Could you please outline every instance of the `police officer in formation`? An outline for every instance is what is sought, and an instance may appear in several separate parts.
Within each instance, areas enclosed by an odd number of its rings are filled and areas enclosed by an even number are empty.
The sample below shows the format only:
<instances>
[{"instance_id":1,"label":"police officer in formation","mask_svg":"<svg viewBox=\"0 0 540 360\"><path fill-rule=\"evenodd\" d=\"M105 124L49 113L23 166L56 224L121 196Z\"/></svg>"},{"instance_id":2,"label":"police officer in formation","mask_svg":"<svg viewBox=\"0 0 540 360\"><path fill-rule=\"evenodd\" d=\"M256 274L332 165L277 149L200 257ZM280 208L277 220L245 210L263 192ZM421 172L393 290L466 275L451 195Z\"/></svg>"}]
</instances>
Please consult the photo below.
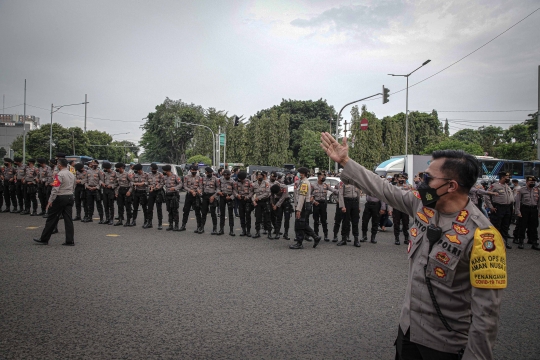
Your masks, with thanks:
<instances>
[{"instance_id":1,"label":"police officer in formation","mask_svg":"<svg viewBox=\"0 0 540 360\"><path fill-rule=\"evenodd\" d=\"M147 177L149 193L148 195L147 218L147 222L142 228L152 228L154 205L155 203L158 217L158 230L162 230L162 223L163 217L162 208L162 204L164 200L164 193L163 189L164 181L164 174L158 171L158 165L154 163L150 164L151 171ZM178 223L178 207L176 210L177 220Z\"/></svg>"},{"instance_id":2,"label":"police officer in formation","mask_svg":"<svg viewBox=\"0 0 540 360\"><path fill-rule=\"evenodd\" d=\"M182 224L182 228L179 228L179 193L183 186L182 179L178 176L172 173L170 165L164 165L162 168L164 172L164 175L162 179L162 183L165 194L166 210L167 208L169 225L166 231L185 231L185 223ZM161 220L160 225L161 227Z\"/></svg>"},{"instance_id":3,"label":"police officer in formation","mask_svg":"<svg viewBox=\"0 0 540 360\"><path fill-rule=\"evenodd\" d=\"M13 210L11 210L12 214L17 212L17 206L15 190L15 181L16 171L13 165L13 159L5 157L4 160L3 178L4 190L4 197L6 208L1 212L10 212L11 205L13 204Z\"/></svg>"},{"instance_id":4,"label":"police officer in formation","mask_svg":"<svg viewBox=\"0 0 540 360\"><path fill-rule=\"evenodd\" d=\"M509 234L509 227L511 222L512 212L512 207L514 203L514 195L509 185L511 178L510 172L499 172L499 181L490 186L489 191L497 193L499 194L496 196L491 196L485 195L484 198L486 205L490 210L490 221L501 234L504 239L506 248L511 249L512 247L509 243L508 239L514 239Z\"/></svg>"},{"instance_id":5,"label":"police officer in formation","mask_svg":"<svg viewBox=\"0 0 540 360\"><path fill-rule=\"evenodd\" d=\"M366 194L366 202L362 219L362 237L361 242L366 242L367 240L368 223L371 219L371 243L377 243L376 239L376 235L378 230L379 220L380 215L384 214L387 207L385 203L380 201L379 199L373 196Z\"/></svg>"},{"instance_id":6,"label":"police officer in formation","mask_svg":"<svg viewBox=\"0 0 540 360\"><path fill-rule=\"evenodd\" d=\"M31 214L31 216L37 216L37 184L39 176L38 168L35 167L35 159L29 159L25 168L25 173L22 179L25 210L19 214L24 215ZM30 206L32 206L32 212L30 212Z\"/></svg>"},{"instance_id":7,"label":"police officer in formation","mask_svg":"<svg viewBox=\"0 0 540 360\"><path fill-rule=\"evenodd\" d=\"M219 186L219 180L213 176L213 169L210 167L206 167L205 170L206 176L200 178L199 183L199 194L202 198L201 207L201 224L199 234L204 233L204 229L208 212L210 212L212 221L212 230L211 235L217 235L217 217L216 213L217 201L217 190Z\"/></svg>"},{"instance_id":8,"label":"police officer in formation","mask_svg":"<svg viewBox=\"0 0 540 360\"><path fill-rule=\"evenodd\" d=\"M117 172L112 170L112 164L108 162L104 162L102 165L103 171L103 178L102 182L103 194L103 202L105 214L105 221L99 223L113 225L114 221L114 210L115 190L117 186Z\"/></svg>"},{"instance_id":9,"label":"police officer in formation","mask_svg":"<svg viewBox=\"0 0 540 360\"><path fill-rule=\"evenodd\" d=\"M18 213L25 213L24 204L24 188L22 180L25 176L26 172L26 165L22 164L22 157L15 157L14 162L17 166L14 179L15 185L15 191L19 209Z\"/></svg>"},{"instance_id":10,"label":"police officer in formation","mask_svg":"<svg viewBox=\"0 0 540 360\"><path fill-rule=\"evenodd\" d=\"M321 237L316 234L306 221L312 210L312 205L309 201L311 197L311 185L307 178L309 171L307 168L302 167L297 170L300 174L300 179L298 185L298 187L295 211L295 230L296 234L295 243L288 248L293 249L303 249L303 241L310 235L314 240L313 249L317 246L321 239Z\"/></svg>"},{"instance_id":11,"label":"police officer in formation","mask_svg":"<svg viewBox=\"0 0 540 360\"><path fill-rule=\"evenodd\" d=\"M247 177L247 172L243 170L239 171L237 176L237 180L234 184L235 193L238 203L238 209L241 227L242 230L240 236L244 236L251 237L251 214L253 210L252 198L253 194L253 184Z\"/></svg>"},{"instance_id":12,"label":"police officer in formation","mask_svg":"<svg viewBox=\"0 0 540 360\"><path fill-rule=\"evenodd\" d=\"M322 225L323 232L325 241L329 241L328 235L327 214L327 193L330 189L329 185L325 183L326 177L322 172L317 172L317 182L312 184L311 185L311 200L313 207L314 231L317 236L319 235L319 225Z\"/></svg>"},{"instance_id":13,"label":"police officer in formation","mask_svg":"<svg viewBox=\"0 0 540 360\"><path fill-rule=\"evenodd\" d=\"M132 177L133 189L133 218L132 222L129 226L136 226L136 221L138 213L139 203L143 213L144 222L145 226L147 222L147 186L148 188L147 174L142 171L142 164L135 164L132 168L134 172Z\"/></svg>"},{"instance_id":14,"label":"police officer in formation","mask_svg":"<svg viewBox=\"0 0 540 360\"><path fill-rule=\"evenodd\" d=\"M388 209L389 215L393 216L394 227L395 245L400 245L400 226L402 232L404 235L404 244L409 245L409 215L406 213L398 209L389 206ZM410 189L406 182L408 176L400 174L397 179L397 187L404 191L409 191Z\"/></svg>"},{"instance_id":15,"label":"police officer in formation","mask_svg":"<svg viewBox=\"0 0 540 360\"><path fill-rule=\"evenodd\" d=\"M262 172L257 172L257 181L253 182L253 195L252 199L253 205L255 209L255 218L256 216L255 228L256 232L253 238L257 238L261 236L260 234L261 224L263 225L263 229L267 232L269 240L272 238L271 233L270 206L269 200L270 194L270 186L268 181L264 180L264 176Z\"/></svg>"},{"instance_id":16,"label":"police officer in formation","mask_svg":"<svg viewBox=\"0 0 540 360\"><path fill-rule=\"evenodd\" d=\"M360 205L360 199L361 193L359 189L352 185L341 182L339 186L339 206L343 215L341 235L342 235L342 240L336 244L339 246L347 245L347 242L350 242L349 237L350 229L352 223L352 231L354 238L354 247L360 247L359 236L359 227Z\"/></svg>"},{"instance_id":17,"label":"police officer in formation","mask_svg":"<svg viewBox=\"0 0 540 360\"><path fill-rule=\"evenodd\" d=\"M78 221L89 218L88 212L86 194L85 186L86 178L87 174L83 164L79 163L74 166L76 171L75 178L76 186L75 184L74 198L76 210L76 216L72 221ZM84 209L84 215L82 218L81 216Z\"/></svg>"},{"instance_id":18,"label":"police officer in formation","mask_svg":"<svg viewBox=\"0 0 540 360\"><path fill-rule=\"evenodd\" d=\"M118 226L123 225L124 227L131 226L132 212L132 204L133 198L132 194L133 190L133 174L129 174L125 169L125 163L116 163L115 166L117 173L118 171L117 183L117 187L115 190L115 196L117 200L118 212L118 220L113 226ZM124 217L124 210L127 216L127 220L125 224L123 223Z\"/></svg>"},{"instance_id":19,"label":"police officer in formation","mask_svg":"<svg viewBox=\"0 0 540 360\"><path fill-rule=\"evenodd\" d=\"M219 189L217 194L219 195L220 221L220 227L218 235L224 234L224 230L226 213L225 209L227 206L228 212L228 217L230 230L229 233L230 236L235 236L234 229L234 204L235 194L234 187L235 181L231 177L231 171L227 169L222 172L222 176L219 180Z\"/></svg>"},{"instance_id":20,"label":"police officer in formation","mask_svg":"<svg viewBox=\"0 0 540 360\"><path fill-rule=\"evenodd\" d=\"M48 182L52 175L52 171L51 167L47 164L47 160L43 158L37 158L38 166L38 197L41 207L41 212L36 215L42 216L46 214L46 208L48 197Z\"/></svg>"},{"instance_id":21,"label":"police officer in formation","mask_svg":"<svg viewBox=\"0 0 540 360\"><path fill-rule=\"evenodd\" d=\"M525 234L526 232L530 243L532 243L532 249L540 250L537 227L539 223L538 219L539 215L540 199L539 190L536 186L536 178L533 176L526 176L526 186L518 189L515 200L515 213L517 217L516 234L517 235L518 249L524 249L524 242Z\"/></svg>"},{"instance_id":22,"label":"police officer in formation","mask_svg":"<svg viewBox=\"0 0 540 360\"><path fill-rule=\"evenodd\" d=\"M92 160L86 173L85 186L87 197L88 217L81 222L93 222L94 204L96 205L100 219L99 224L104 224L102 201L101 203L101 185L103 181L103 172L97 168L99 164L97 160Z\"/></svg>"},{"instance_id":23,"label":"police officer in formation","mask_svg":"<svg viewBox=\"0 0 540 360\"><path fill-rule=\"evenodd\" d=\"M198 169L197 165L191 165L190 170L190 175L186 175L183 180L184 181L183 185L186 193L183 210L183 214L182 225L180 229L181 231L186 230L186 226L191 208L193 208L196 217L197 227L195 233L202 232L201 221L201 214L200 210L201 206L200 191L200 183L201 177L199 176Z\"/></svg>"},{"instance_id":24,"label":"police officer in formation","mask_svg":"<svg viewBox=\"0 0 540 360\"><path fill-rule=\"evenodd\" d=\"M284 239L289 240L288 232L290 224L290 219L292 207L290 203L290 199L288 193L288 187L280 181L282 174L276 174L276 180L270 189L271 191L270 202L272 209L272 213L274 216L274 239L279 239L281 235L280 234L282 219L284 222L284 230L283 235Z\"/></svg>"}]
</instances>

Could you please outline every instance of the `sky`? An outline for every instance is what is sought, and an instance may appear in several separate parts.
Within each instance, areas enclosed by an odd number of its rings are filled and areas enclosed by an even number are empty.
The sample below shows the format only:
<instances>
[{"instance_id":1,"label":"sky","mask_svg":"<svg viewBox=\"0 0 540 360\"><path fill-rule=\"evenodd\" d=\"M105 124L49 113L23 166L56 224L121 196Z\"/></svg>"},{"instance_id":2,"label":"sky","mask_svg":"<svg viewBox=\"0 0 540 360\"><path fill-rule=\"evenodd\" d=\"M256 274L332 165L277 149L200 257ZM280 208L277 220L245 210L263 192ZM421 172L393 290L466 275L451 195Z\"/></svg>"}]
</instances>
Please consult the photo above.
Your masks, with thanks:
<instances>
[{"instance_id":1,"label":"sky","mask_svg":"<svg viewBox=\"0 0 540 360\"><path fill-rule=\"evenodd\" d=\"M338 110L346 103L381 92L384 84L392 93L406 88L406 79L387 74L408 74L427 60L432 60L409 77L409 86L433 75L480 47L540 7L538 0L472 0L416 1L376 0L351 1L313 0L266 1L204 0L193 1L171 0L136 1L132 0L41 0L0 0L0 95L5 95L5 113L23 114L24 84L27 80L27 114L39 116L42 124L50 122L50 106L82 103L88 93L88 130L108 131L117 140L139 141L143 119L168 97L246 117L278 104L284 99L309 100L324 99ZM409 89L409 110L429 111L436 109L441 120L448 118L451 132L486 125L509 126L523 121L538 108L540 50L540 10L481 49L433 77ZM405 111L405 90L390 96L390 102L383 105L381 99L362 102L380 118ZM84 105L61 108L52 119L64 126L84 126ZM343 111L344 119L350 119L350 107ZM517 112L467 112L525 110Z\"/></svg>"}]
</instances>

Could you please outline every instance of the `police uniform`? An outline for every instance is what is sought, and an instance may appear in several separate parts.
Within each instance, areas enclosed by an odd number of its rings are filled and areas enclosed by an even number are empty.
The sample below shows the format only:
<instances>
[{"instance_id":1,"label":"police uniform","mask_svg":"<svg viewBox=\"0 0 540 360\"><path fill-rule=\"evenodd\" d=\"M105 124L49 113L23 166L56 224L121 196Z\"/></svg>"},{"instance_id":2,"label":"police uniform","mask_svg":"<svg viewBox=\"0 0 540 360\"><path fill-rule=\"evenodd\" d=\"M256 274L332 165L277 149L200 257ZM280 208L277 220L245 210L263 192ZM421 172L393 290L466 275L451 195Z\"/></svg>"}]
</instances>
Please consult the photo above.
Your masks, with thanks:
<instances>
[{"instance_id":1,"label":"police uniform","mask_svg":"<svg viewBox=\"0 0 540 360\"><path fill-rule=\"evenodd\" d=\"M515 213L518 220L516 237L519 245L518 248L523 250L524 246L524 242L525 232L527 232L527 237L533 244L532 248L536 250L540 250L540 247L538 243L538 232L537 228L539 223L538 218L538 211L540 204L540 198L539 189L532 184L532 187L526 186L520 188L517 192L515 200ZM525 181L536 181L535 176L527 176Z\"/></svg>"},{"instance_id":2,"label":"police uniform","mask_svg":"<svg viewBox=\"0 0 540 360\"><path fill-rule=\"evenodd\" d=\"M514 201L514 195L507 183L501 184L499 181L491 185L489 189L490 192L497 192L499 195L491 197L485 194L484 199L487 207L491 209L495 209L495 211L491 211L489 217L491 222L504 238L507 249L513 248L509 245L508 241L511 237L509 234L509 230L512 214L511 212ZM510 173L506 172L501 172L498 176L510 176Z\"/></svg>"},{"instance_id":3,"label":"police uniform","mask_svg":"<svg viewBox=\"0 0 540 360\"><path fill-rule=\"evenodd\" d=\"M276 180L271 187L271 191L270 202L272 207L272 211L275 217L274 230L274 239L280 239L280 233L282 220L284 217L284 231L283 233L284 239L289 240L288 231L290 224L290 215L292 207L291 208L290 199L288 193L288 189L287 185L283 184Z\"/></svg>"},{"instance_id":4,"label":"police uniform","mask_svg":"<svg viewBox=\"0 0 540 360\"><path fill-rule=\"evenodd\" d=\"M89 167L86 172L85 187L87 199L88 215L87 219L82 222L93 222L94 207L94 203L96 204L100 220L100 224L104 223L103 214L103 209L101 199L101 186L103 179L103 172L97 168L95 169Z\"/></svg>"},{"instance_id":5,"label":"police uniform","mask_svg":"<svg viewBox=\"0 0 540 360\"><path fill-rule=\"evenodd\" d=\"M74 230L72 218L72 209L74 202L73 195L75 184L75 176L66 168L64 168L55 175L55 178L52 184L52 190L48 202L52 204L49 208L49 215L47 218L45 226L39 239L34 239L34 241L44 245L48 244L50 237L55 231L60 217L63 216L65 227L65 241L62 245L74 246Z\"/></svg>"},{"instance_id":6,"label":"police uniform","mask_svg":"<svg viewBox=\"0 0 540 360\"><path fill-rule=\"evenodd\" d=\"M324 236L325 241L329 241L328 237L327 216L327 193L331 186L326 183L319 184L318 182L315 183L311 184L311 201L313 204L314 231L316 235L319 235L319 225L323 224L322 225ZM321 176L321 173L317 174Z\"/></svg>"},{"instance_id":7,"label":"police uniform","mask_svg":"<svg viewBox=\"0 0 540 360\"><path fill-rule=\"evenodd\" d=\"M22 179L24 190L25 211L20 214L30 214L30 207L32 204L32 216L37 216L37 186L39 175L39 170L34 166L35 162L35 159L29 159L28 164L25 168L25 173L23 179Z\"/></svg>"},{"instance_id":8,"label":"police uniform","mask_svg":"<svg viewBox=\"0 0 540 360\"><path fill-rule=\"evenodd\" d=\"M317 236L306 220L310 216L312 209L312 205L310 201L311 195L311 185L307 178L304 178L298 181L298 189L295 210L295 230L296 234L295 243L288 248L292 249L303 249L302 241L310 236L314 238L314 249L318 244L321 238L322 237ZM304 168L300 168L299 171L307 176L308 170Z\"/></svg>"},{"instance_id":9,"label":"police uniform","mask_svg":"<svg viewBox=\"0 0 540 360\"><path fill-rule=\"evenodd\" d=\"M121 163L116 163L115 167L118 173L117 180L118 185L115 191L115 195L117 200L118 212L118 221L113 225L116 226L124 225L124 227L131 226L132 211L133 193L133 186L132 175L125 171L125 164ZM123 223L124 217L124 209L127 215L127 220L125 224ZM123 172L119 171L123 168Z\"/></svg>"},{"instance_id":10,"label":"police uniform","mask_svg":"<svg viewBox=\"0 0 540 360\"><path fill-rule=\"evenodd\" d=\"M26 165L22 164L22 158L18 157L14 159L17 164L14 180L15 184L15 191L19 207L19 213L23 212L24 213L26 209L24 207L24 185L22 181L24 179L26 172Z\"/></svg>"},{"instance_id":11,"label":"police uniform","mask_svg":"<svg viewBox=\"0 0 540 360\"><path fill-rule=\"evenodd\" d=\"M46 160L42 158L37 159L39 165L38 172L38 197L41 207L41 211L38 215L42 216L46 213L47 197L47 190L48 180L52 171L50 167L46 164Z\"/></svg>"},{"instance_id":12,"label":"police uniform","mask_svg":"<svg viewBox=\"0 0 540 360\"><path fill-rule=\"evenodd\" d=\"M15 175L16 171L12 164L14 162L9 158L4 158L4 162L5 166L3 172L4 193L4 197L6 205L6 207L3 212L10 212L10 208L13 203L13 213L17 212L17 206L15 188Z\"/></svg>"},{"instance_id":13,"label":"police uniform","mask_svg":"<svg viewBox=\"0 0 540 360\"><path fill-rule=\"evenodd\" d=\"M339 201L337 201L336 204L334 219L333 234L334 234L332 242L338 242L338 235L344 215L339 205ZM332 193L335 197L339 197L339 189L340 189L339 185L338 185L331 189Z\"/></svg>"},{"instance_id":14,"label":"police uniform","mask_svg":"<svg viewBox=\"0 0 540 360\"><path fill-rule=\"evenodd\" d=\"M158 230L162 230L162 221L163 217L162 206L164 199L164 193L163 189L164 177L163 173L157 171L158 167L156 163L151 163L151 172L147 174L148 185L149 189L148 202L147 216L148 220L146 226L143 226L143 228L152 228L153 226L152 222L153 218L154 204L156 205L158 218Z\"/></svg>"},{"instance_id":15,"label":"police uniform","mask_svg":"<svg viewBox=\"0 0 540 360\"><path fill-rule=\"evenodd\" d=\"M81 220L85 223L89 216L88 211L86 193L85 185L87 176L87 174L83 164L79 163L74 166L76 172L75 176L76 186L75 184L74 198L76 210L76 217L72 220L77 221ZM81 217L82 210L84 210L84 215L85 216Z\"/></svg>"},{"instance_id":16,"label":"police uniform","mask_svg":"<svg viewBox=\"0 0 540 360\"><path fill-rule=\"evenodd\" d=\"M341 241L336 244L339 246L345 245L349 240L349 235L352 222L352 231L354 238L354 246L360 247L359 236L359 232L360 196L361 194L359 189L352 185L342 183L341 181L339 191L339 206L342 210L345 207L346 211L343 215L343 221L341 233L342 237Z\"/></svg>"},{"instance_id":17,"label":"police uniform","mask_svg":"<svg viewBox=\"0 0 540 360\"><path fill-rule=\"evenodd\" d=\"M114 219L114 203L116 191L116 187L118 186L117 179L117 173L112 170L112 164L108 162L104 162L101 167L105 170L103 173L103 179L102 183L103 193L103 204L105 212L105 220L103 224L113 225Z\"/></svg>"},{"instance_id":18,"label":"police uniform","mask_svg":"<svg viewBox=\"0 0 540 360\"><path fill-rule=\"evenodd\" d=\"M258 180L252 183L253 191L253 204L255 208L255 219L256 217L255 228L256 232L253 238L257 238L261 236L260 235L261 224L263 225L263 229L268 232L268 237L271 238L270 204L269 202L270 192L270 186L268 181L260 179L261 181Z\"/></svg>"},{"instance_id":19,"label":"police uniform","mask_svg":"<svg viewBox=\"0 0 540 360\"><path fill-rule=\"evenodd\" d=\"M207 217L208 212L210 212L212 220L212 224L213 228L211 234L216 235L218 234L217 229L217 217L216 213L217 201L217 190L219 187L219 180L212 175L213 171L212 167L206 167L205 170L207 174L199 179L199 192L202 197L201 208L201 225L198 234L204 233L204 229Z\"/></svg>"},{"instance_id":20,"label":"police uniform","mask_svg":"<svg viewBox=\"0 0 540 360\"><path fill-rule=\"evenodd\" d=\"M165 173L163 176L163 186L165 193L165 199L166 207L168 214L169 227L165 230L169 231L173 230L176 231L185 230L184 225L182 230L179 227L179 193L183 186L182 179L178 176L174 174L169 175L165 174L171 170L171 165L166 165L162 168Z\"/></svg>"},{"instance_id":21,"label":"police uniform","mask_svg":"<svg viewBox=\"0 0 540 360\"><path fill-rule=\"evenodd\" d=\"M133 166L134 173L132 175L133 191L133 218L131 226L136 226L136 221L138 213L139 203L141 206L142 212L145 225L147 221L147 201L148 203L147 194L148 182L146 173L142 172L142 164L137 164Z\"/></svg>"},{"instance_id":22,"label":"police uniform","mask_svg":"<svg viewBox=\"0 0 540 360\"><path fill-rule=\"evenodd\" d=\"M251 213L253 209L252 202L253 190L253 186L251 181L247 177L247 173L244 171L240 171L237 180L234 184L235 193L238 201L238 208L240 220L242 231L240 236L244 236L251 237Z\"/></svg>"},{"instance_id":23,"label":"police uniform","mask_svg":"<svg viewBox=\"0 0 540 360\"><path fill-rule=\"evenodd\" d=\"M385 181L350 159L345 166L341 176L342 181L360 187L395 208L402 209L406 214L415 217L408 248L409 266L408 283L400 318L397 345L397 359L405 355L407 344L419 345L433 353L424 358L437 359L452 355L463 354L463 359L493 359L493 347L497 336L502 290L507 286L506 267L506 251L500 234L470 200L462 211L451 214L442 214L423 205L417 192L404 192Z\"/></svg>"},{"instance_id":24,"label":"police uniform","mask_svg":"<svg viewBox=\"0 0 540 360\"><path fill-rule=\"evenodd\" d=\"M196 219L197 224L197 228L194 233L198 233L201 229L201 211L200 186L200 182L201 178L198 173L198 167L195 165L191 165L190 170L191 174L184 176L183 181L183 186L186 191L186 195L183 208L183 213L182 226L179 230L184 230L188 220L190 211L192 207L194 211Z\"/></svg>"},{"instance_id":25,"label":"police uniform","mask_svg":"<svg viewBox=\"0 0 540 360\"><path fill-rule=\"evenodd\" d=\"M234 186L235 182L232 178L226 179L224 175L229 175L231 174L229 170L224 170L223 175L219 180L219 187L218 191L219 197L220 219L220 227L218 235L224 234L225 216L225 208L228 207L228 215L230 231L229 234L231 236L235 236L234 231L234 201L235 197L234 190Z\"/></svg>"},{"instance_id":26,"label":"police uniform","mask_svg":"<svg viewBox=\"0 0 540 360\"><path fill-rule=\"evenodd\" d=\"M400 209L397 209L392 207L388 207L388 211L392 211L393 224L395 240L395 245L400 245L400 240L399 236L400 232L400 226L402 232L404 235L404 244L408 245L409 241L409 223L410 219L408 214ZM394 185L404 193L411 191L406 183L404 179L402 184Z\"/></svg>"},{"instance_id":27,"label":"police uniform","mask_svg":"<svg viewBox=\"0 0 540 360\"><path fill-rule=\"evenodd\" d=\"M371 219L371 243L376 243L376 236L378 229L380 213L382 211L386 211L386 204L382 202L377 198L370 195L366 195L366 202L364 212L362 218L362 237L361 242L367 241L368 224Z\"/></svg>"}]
</instances>

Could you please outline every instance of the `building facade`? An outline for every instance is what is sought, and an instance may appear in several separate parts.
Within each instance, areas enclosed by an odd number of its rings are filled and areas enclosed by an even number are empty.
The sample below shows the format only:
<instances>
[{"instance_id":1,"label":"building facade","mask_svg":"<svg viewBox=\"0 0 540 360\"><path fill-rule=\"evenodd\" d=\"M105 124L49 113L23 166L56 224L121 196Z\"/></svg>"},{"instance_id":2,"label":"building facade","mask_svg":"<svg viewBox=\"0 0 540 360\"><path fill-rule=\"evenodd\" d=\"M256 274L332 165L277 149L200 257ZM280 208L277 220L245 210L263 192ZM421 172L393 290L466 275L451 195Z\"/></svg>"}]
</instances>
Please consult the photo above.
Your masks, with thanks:
<instances>
[{"instance_id":1,"label":"building facade","mask_svg":"<svg viewBox=\"0 0 540 360\"><path fill-rule=\"evenodd\" d=\"M37 117L30 115L26 115L26 120L23 115L13 114L0 114L0 146L7 150L8 155L12 143L18 136L23 134L23 120L27 132L34 129L38 128L40 119Z\"/></svg>"}]
</instances>

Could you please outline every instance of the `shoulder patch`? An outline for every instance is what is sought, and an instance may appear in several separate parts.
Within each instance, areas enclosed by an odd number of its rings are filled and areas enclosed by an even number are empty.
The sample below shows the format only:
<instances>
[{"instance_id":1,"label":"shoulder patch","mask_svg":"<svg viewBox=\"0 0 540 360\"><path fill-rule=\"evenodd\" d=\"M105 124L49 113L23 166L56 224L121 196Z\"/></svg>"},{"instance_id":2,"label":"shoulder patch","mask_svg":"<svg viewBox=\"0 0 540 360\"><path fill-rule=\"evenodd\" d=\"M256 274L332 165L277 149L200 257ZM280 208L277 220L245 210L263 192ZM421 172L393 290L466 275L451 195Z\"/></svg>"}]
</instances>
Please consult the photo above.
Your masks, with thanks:
<instances>
[{"instance_id":1,"label":"shoulder patch","mask_svg":"<svg viewBox=\"0 0 540 360\"><path fill-rule=\"evenodd\" d=\"M52 184L53 187L58 187L62 184L61 183L59 179L57 173L54 178L54 180Z\"/></svg>"},{"instance_id":2,"label":"shoulder patch","mask_svg":"<svg viewBox=\"0 0 540 360\"><path fill-rule=\"evenodd\" d=\"M419 199L421 199L421 197L418 191L413 191L414 196Z\"/></svg>"},{"instance_id":3,"label":"shoulder patch","mask_svg":"<svg viewBox=\"0 0 540 360\"><path fill-rule=\"evenodd\" d=\"M308 185L304 183L300 185L299 194L302 195L306 195L308 191Z\"/></svg>"},{"instance_id":4,"label":"shoulder patch","mask_svg":"<svg viewBox=\"0 0 540 360\"><path fill-rule=\"evenodd\" d=\"M466 235L470 232L469 231L465 226L454 223L452 227L453 227L454 231L458 234L462 235Z\"/></svg>"},{"instance_id":5,"label":"shoulder patch","mask_svg":"<svg viewBox=\"0 0 540 360\"><path fill-rule=\"evenodd\" d=\"M455 221L463 224L464 223L465 223L469 215L469 212L466 210L461 210L457 217L456 217Z\"/></svg>"},{"instance_id":6,"label":"shoulder patch","mask_svg":"<svg viewBox=\"0 0 540 360\"><path fill-rule=\"evenodd\" d=\"M423 210L424 214L430 218L432 218L434 215L434 210L431 209L426 207L423 207Z\"/></svg>"},{"instance_id":7,"label":"shoulder patch","mask_svg":"<svg viewBox=\"0 0 540 360\"><path fill-rule=\"evenodd\" d=\"M420 219L421 220L428 225L429 221L426 215L422 212L417 212L417 215Z\"/></svg>"},{"instance_id":8,"label":"shoulder patch","mask_svg":"<svg viewBox=\"0 0 540 360\"><path fill-rule=\"evenodd\" d=\"M507 287L506 251L502 237L498 231L492 225L489 228L484 230L477 228L474 235L473 244L470 260L470 277L471 285L477 288L494 289L502 289Z\"/></svg>"}]
</instances>

